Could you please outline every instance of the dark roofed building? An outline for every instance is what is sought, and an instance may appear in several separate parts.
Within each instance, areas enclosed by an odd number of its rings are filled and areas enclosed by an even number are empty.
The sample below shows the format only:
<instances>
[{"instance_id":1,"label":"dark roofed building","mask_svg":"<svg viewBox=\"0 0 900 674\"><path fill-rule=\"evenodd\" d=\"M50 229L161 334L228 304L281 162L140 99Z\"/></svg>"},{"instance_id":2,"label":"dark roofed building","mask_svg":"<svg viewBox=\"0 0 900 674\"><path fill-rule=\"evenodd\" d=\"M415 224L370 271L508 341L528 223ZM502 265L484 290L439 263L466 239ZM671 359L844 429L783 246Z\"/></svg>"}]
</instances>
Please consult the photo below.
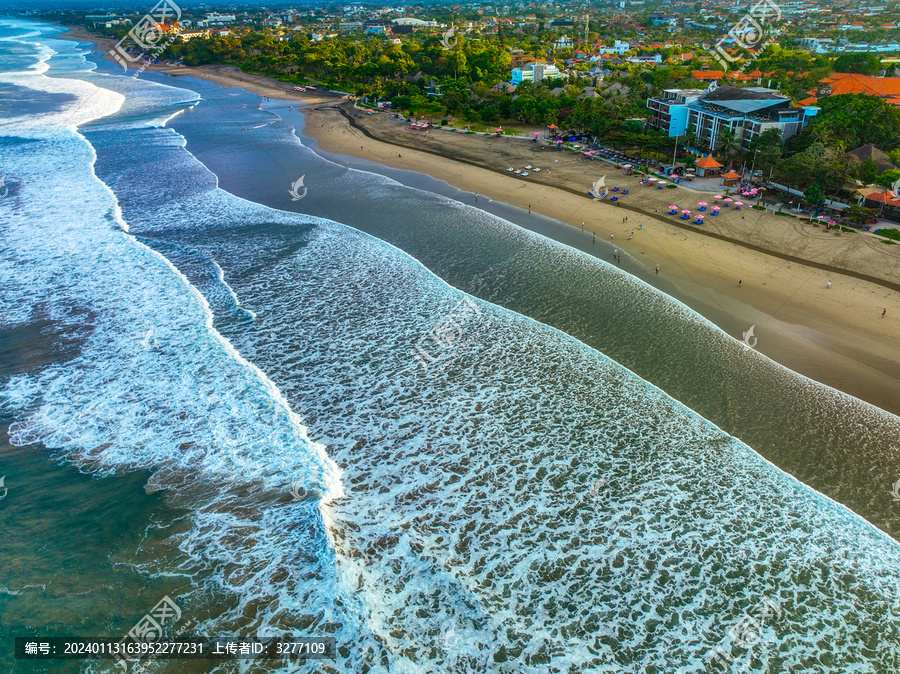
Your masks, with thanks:
<instances>
[{"instance_id":1,"label":"dark roofed building","mask_svg":"<svg viewBox=\"0 0 900 674\"><path fill-rule=\"evenodd\" d=\"M799 109L793 106L790 99L775 90L761 87L742 88L730 86L717 86L714 81L706 90L666 90L663 97L649 99L647 106L654 114L650 122L650 127L665 131L671 136L681 136L689 125L693 125L702 149L715 150L717 138L723 129L731 129L744 145L771 128L778 128L784 140L795 135L818 110L814 108Z\"/></svg>"},{"instance_id":2,"label":"dark roofed building","mask_svg":"<svg viewBox=\"0 0 900 674\"><path fill-rule=\"evenodd\" d=\"M875 162L879 173L898 168L889 161L888 156L873 145L868 144L847 152L842 158L846 161L862 164L867 160L871 159Z\"/></svg>"}]
</instances>

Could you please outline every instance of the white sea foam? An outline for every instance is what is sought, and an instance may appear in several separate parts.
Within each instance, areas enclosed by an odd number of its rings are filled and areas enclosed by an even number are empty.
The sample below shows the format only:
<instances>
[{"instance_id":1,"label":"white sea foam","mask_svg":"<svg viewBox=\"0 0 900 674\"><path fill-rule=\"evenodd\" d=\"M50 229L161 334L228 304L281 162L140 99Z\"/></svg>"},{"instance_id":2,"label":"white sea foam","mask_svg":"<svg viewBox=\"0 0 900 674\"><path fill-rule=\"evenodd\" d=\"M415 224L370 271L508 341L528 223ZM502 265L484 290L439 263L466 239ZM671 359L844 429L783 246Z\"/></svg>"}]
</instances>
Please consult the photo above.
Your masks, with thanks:
<instances>
[{"instance_id":1,"label":"white sea foam","mask_svg":"<svg viewBox=\"0 0 900 674\"><path fill-rule=\"evenodd\" d=\"M93 156L78 138L68 135L58 147L29 149L15 157L23 188L8 205L13 219L1 236L9 257L0 260L0 277L16 294L0 298L0 308L39 290L49 313L64 323L71 308L87 309L91 328L78 357L41 373L17 377L2 393L19 419L12 430L15 441L39 440L92 471L155 467L151 489L172 489L175 502L189 507L191 527L173 535L181 554L176 568L207 588L235 595L235 606L202 624L203 632L332 630L349 652L334 665L308 665L305 671L411 672L704 671L706 655L761 596L776 597L785 618L765 627L771 642L754 649L760 671L883 671L898 669L897 622L885 608L896 597L899 546L858 518L765 463L754 452L594 350L538 323L479 301L479 315L433 369L423 370L410 354L414 343L454 310L462 296L398 250L344 227L266 210L185 178L184 198L130 208L144 227L168 214L157 228L210 252L215 232L225 232L216 264L234 299L241 297L260 316L250 329L227 325L227 342L213 328L210 306L164 258L113 227L121 215L87 168ZM170 131L155 129L159 163L181 156L188 177L201 173ZM278 498L299 474L313 496L296 504ZM329 452L311 442L285 399L306 415ZM256 228L239 249L226 235L237 224ZM49 173L67 189L40 190ZM320 492L334 504L317 511Z\"/></svg>"}]
</instances>

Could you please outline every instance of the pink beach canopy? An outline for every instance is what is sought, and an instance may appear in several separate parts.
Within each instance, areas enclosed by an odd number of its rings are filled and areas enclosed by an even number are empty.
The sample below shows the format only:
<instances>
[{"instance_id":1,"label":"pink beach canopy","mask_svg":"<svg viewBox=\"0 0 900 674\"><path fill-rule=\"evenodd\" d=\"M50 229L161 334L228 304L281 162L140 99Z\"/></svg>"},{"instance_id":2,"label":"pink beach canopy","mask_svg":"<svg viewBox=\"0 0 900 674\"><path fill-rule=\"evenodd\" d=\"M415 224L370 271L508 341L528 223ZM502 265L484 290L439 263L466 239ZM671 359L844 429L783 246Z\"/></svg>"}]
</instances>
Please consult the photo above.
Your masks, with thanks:
<instances>
[{"instance_id":1,"label":"pink beach canopy","mask_svg":"<svg viewBox=\"0 0 900 674\"><path fill-rule=\"evenodd\" d=\"M670 205L669 208L669 210L676 210L679 208L675 205Z\"/></svg>"},{"instance_id":2,"label":"pink beach canopy","mask_svg":"<svg viewBox=\"0 0 900 674\"><path fill-rule=\"evenodd\" d=\"M692 212L689 210L682 210L682 214L689 214Z\"/></svg>"},{"instance_id":3,"label":"pink beach canopy","mask_svg":"<svg viewBox=\"0 0 900 674\"><path fill-rule=\"evenodd\" d=\"M729 203L733 201L731 198L726 198L723 200L727 203Z\"/></svg>"},{"instance_id":4,"label":"pink beach canopy","mask_svg":"<svg viewBox=\"0 0 900 674\"><path fill-rule=\"evenodd\" d=\"M699 213L696 217L696 219L700 220L704 219L704 215L700 214Z\"/></svg>"},{"instance_id":5,"label":"pink beach canopy","mask_svg":"<svg viewBox=\"0 0 900 674\"><path fill-rule=\"evenodd\" d=\"M699 202L698 206L706 206L708 205L707 202Z\"/></svg>"},{"instance_id":6,"label":"pink beach canopy","mask_svg":"<svg viewBox=\"0 0 900 674\"><path fill-rule=\"evenodd\" d=\"M733 205L740 206L744 205L743 202L738 201L733 203L735 204Z\"/></svg>"},{"instance_id":7,"label":"pink beach canopy","mask_svg":"<svg viewBox=\"0 0 900 674\"><path fill-rule=\"evenodd\" d=\"M720 195L715 195L715 197L714 198L718 200L718 199L722 199L723 197Z\"/></svg>"},{"instance_id":8,"label":"pink beach canopy","mask_svg":"<svg viewBox=\"0 0 900 674\"><path fill-rule=\"evenodd\" d=\"M719 206L713 206L712 209L713 211L717 211L721 209L720 208Z\"/></svg>"}]
</instances>

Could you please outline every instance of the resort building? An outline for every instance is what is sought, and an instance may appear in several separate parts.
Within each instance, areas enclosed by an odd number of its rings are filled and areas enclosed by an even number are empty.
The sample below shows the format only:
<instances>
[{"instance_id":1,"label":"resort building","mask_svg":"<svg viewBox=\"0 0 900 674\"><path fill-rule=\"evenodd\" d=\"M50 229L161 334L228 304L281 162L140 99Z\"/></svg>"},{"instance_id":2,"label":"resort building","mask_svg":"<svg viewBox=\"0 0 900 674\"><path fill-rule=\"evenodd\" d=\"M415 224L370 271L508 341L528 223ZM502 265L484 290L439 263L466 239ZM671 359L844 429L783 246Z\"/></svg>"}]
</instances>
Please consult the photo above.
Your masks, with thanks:
<instances>
[{"instance_id":1,"label":"resort building","mask_svg":"<svg viewBox=\"0 0 900 674\"><path fill-rule=\"evenodd\" d=\"M780 129L783 140L793 136L818 112L818 108L810 107L799 109L792 106L790 99L774 90L761 87L740 88L729 86L718 87L713 82L706 91L673 89L665 91L662 97L648 99L647 106L652 114L649 124L650 128L664 131L671 136L681 136L688 126L693 126L700 147L711 151L715 150L716 141L723 129L731 129L744 146L759 135L772 128Z\"/></svg>"},{"instance_id":2,"label":"resort building","mask_svg":"<svg viewBox=\"0 0 900 674\"><path fill-rule=\"evenodd\" d=\"M557 78L561 75L559 70L554 64L540 63L536 63L512 69L511 81L514 86L518 86L524 82L538 82L545 78Z\"/></svg>"}]
</instances>

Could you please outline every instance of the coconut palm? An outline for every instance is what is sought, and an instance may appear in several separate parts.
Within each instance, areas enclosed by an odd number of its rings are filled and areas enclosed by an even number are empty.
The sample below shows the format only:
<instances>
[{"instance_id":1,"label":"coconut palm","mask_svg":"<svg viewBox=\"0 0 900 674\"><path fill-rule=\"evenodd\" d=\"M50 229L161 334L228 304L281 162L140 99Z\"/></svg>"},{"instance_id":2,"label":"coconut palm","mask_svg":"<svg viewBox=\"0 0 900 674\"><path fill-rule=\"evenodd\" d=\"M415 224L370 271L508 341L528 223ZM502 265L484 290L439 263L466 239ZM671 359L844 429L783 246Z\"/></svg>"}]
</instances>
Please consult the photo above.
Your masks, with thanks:
<instances>
[{"instance_id":1,"label":"coconut palm","mask_svg":"<svg viewBox=\"0 0 900 674\"><path fill-rule=\"evenodd\" d=\"M696 148L699 142L699 138L694 125L692 124L688 124L682 137L683 141L684 147L689 148Z\"/></svg>"},{"instance_id":2,"label":"coconut palm","mask_svg":"<svg viewBox=\"0 0 900 674\"><path fill-rule=\"evenodd\" d=\"M725 127L720 130L717 139L716 148L720 156L723 160L727 158L729 162L729 169L731 169L733 160L733 155L737 153L741 147L741 143L733 129Z\"/></svg>"}]
</instances>

